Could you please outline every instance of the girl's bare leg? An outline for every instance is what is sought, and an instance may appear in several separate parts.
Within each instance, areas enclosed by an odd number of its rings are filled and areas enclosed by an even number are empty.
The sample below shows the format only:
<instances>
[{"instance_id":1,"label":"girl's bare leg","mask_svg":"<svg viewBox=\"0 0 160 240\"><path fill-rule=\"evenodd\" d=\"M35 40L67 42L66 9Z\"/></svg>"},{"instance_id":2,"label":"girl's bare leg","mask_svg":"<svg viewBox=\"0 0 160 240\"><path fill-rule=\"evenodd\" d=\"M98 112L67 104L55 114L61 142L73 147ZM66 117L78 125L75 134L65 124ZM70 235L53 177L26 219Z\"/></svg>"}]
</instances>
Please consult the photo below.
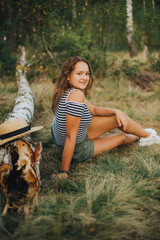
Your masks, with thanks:
<instances>
[{"instance_id":1,"label":"girl's bare leg","mask_svg":"<svg viewBox=\"0 0 160 240\"><path fill-rule=\"evenodd\" d=\"M97 138L103 134L113 129L118 128L118 124L117 121L116 116L104 117L95 116L91 118L93 119L92 120L87 130L88 138L88 139L92 140ZM126 133L133 134L139 137L148 137L150 134L146 131L138 124L130 118L128 117L127 116L128 122L128 126L126 130L124 131L123 128L120 128L120 131L121 130Z\"/></svg>"},{"instance_id":2,"label":"girl's bare leg","mask_svg":"<svg viewBox=\"0 0 160 240\"><path fill-rule=\"evenodd\" d=\"M129 136L122 134L115 134L108 136L100 138L99 138L92 140L94 143L94 152L93 157L94 157L99 154L102 153L109 151L115 148L120 145L125 144L130 144L135 141L139 139L140 138L134 135L129 135Z\"/></svg>"}]
</instances>

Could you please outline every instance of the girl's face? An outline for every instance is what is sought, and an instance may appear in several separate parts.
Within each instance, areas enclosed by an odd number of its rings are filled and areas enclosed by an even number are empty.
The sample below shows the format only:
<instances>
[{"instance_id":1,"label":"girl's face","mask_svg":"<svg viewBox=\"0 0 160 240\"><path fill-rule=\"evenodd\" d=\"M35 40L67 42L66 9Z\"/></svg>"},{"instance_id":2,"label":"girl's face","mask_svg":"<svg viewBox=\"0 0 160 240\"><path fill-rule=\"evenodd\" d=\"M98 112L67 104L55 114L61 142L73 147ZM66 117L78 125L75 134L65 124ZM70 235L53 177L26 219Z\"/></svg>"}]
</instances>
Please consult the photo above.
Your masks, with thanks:
<instances>
[{"instance_id":1,"label":"girl's face","mask_svg":"<svg viewBox=\"0 0 160 240\"><path fill-rule=\"evenodd\" d=\"M88 63L86 63L82 61L78 62L75 66L75 68L71 73L67 79L68 80L71 87L76 88L82 90L84 90L87 86L89 82L89 74L90 76L89 68L87 64Z\"/></svg>"}]
</instances>

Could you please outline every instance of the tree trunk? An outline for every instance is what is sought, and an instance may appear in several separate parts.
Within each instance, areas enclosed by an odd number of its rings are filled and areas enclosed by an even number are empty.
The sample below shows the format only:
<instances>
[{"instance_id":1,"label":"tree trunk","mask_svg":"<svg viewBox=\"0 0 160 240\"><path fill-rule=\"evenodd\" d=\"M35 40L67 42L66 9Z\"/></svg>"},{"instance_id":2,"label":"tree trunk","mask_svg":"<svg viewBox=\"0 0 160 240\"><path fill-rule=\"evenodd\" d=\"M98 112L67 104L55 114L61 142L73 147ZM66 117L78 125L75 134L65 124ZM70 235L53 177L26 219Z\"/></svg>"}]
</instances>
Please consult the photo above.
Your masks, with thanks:
<instances>
[{"instance_id":1,"label":"tree trunk","mask_svg":"<svg viewBox=\"0 0 160 240\"><path fill-rule=\"evenodd\" d=\"M76 0L72 0L72 15L74 21L77 17L76 12Z\"/></svg>"},{"instance_id":2,"label":"tree trunk","mask_svg":"<svg viewBox=\"0 0 160 240\"><path fill-rule=\"evenodd\" d=\"M126 29L127 27L127 39L128 45L130 56L131 57L133 57L137 55L136 47L134 41L134 35L133 20L132 5L132 0L126 0L126 4L127 18Z\"/></svg>"},{"instance_id":3,"label":"tree trunk","mask_svg":"<svg viewBox=\"0 0 160 240\"><path fill-rule=\"evenodd\" d=\"M15 105L12 112L9 114L5 120L5 121L10 120L16 118L23 118L29 123L27 124L31 123L34 112L34 95L29 86L29 84L26 78L25 69L26 59L26 55L25 48L21 46L19 46L18 50L20 53L19 64L17 67L16 75L18 83L18 92L17 96L15 100ZM5 149L2 147L0 147L0 163L3 161Z\"/></svg>"},{"instance_id":4,"label":"tree trunk","mask_svg":"<svg viewBox=\"0 0 160 240\"><path fill-rule=\"evenodd\" d=\"M39 167L42 148L41 143L35 148L30 136L25 136L22 138L5 144L0 147L0 186L5 197L6 201L5 207L2 212L2 216L6 215L9 208L17 209L18 212L22 211L26 214L30 212L28 203L33 199L33 209L38 203L38 193L40 189L40 176ZM18 82L18 93L13 111L8 116L5 121L18 118L23 118L29 123L31 123L34 112L34 96L29 86L25 73L26 55L25 48L20 46L18 50L20 51L19 65L17 66L17 70L16 75ZM20 186L23 181L23 190Z\"/></svg>"},{"instance_id":5,"label":"tree trunk","mask_svg":"<svg viewBox=\"0 0 160 240\"><path fill-rule=\"evenodd\" d=\"M146 9L146 4L145 0L143 0L143 9L144 13Z\"/></svg>"},{"instance_id":6,"label":"tree trunk","mask_svg":"<svg viewBox=\"0 0 160 240\"><path fill-rule=\"evenodd\" d=\"M156 1L152 0L152 5L154 9L155 7L155 2Z\"/></svg>"},{"instance_id":7,"label":"tree trunk","mask_svg":"<svg viewBox=\"0 0 160 240\"><path fill-rule=\"evenodd\" d=\"M18 49L20 52L20 59L18 67L17 65L16 79L17 77L18 87L18 92L17 96L15 100L15 105L12 112L8 116L5 120L10 120L16 118L23 118L29 123L31 123L34 112L34 95L30 87L26 77L25 65L26 63L26 55L25 48L20 46Z\"/></svg>"}]
</instances>

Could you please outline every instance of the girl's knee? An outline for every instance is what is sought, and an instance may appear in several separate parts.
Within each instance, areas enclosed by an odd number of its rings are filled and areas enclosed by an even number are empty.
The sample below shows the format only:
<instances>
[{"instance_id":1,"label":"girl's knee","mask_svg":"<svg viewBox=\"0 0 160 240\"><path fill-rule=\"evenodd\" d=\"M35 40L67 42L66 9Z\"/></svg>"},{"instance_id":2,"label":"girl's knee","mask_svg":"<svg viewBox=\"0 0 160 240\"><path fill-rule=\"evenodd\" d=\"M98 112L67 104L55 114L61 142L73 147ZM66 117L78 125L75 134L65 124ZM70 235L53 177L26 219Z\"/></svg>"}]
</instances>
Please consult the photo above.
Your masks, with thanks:
<instances>
[{"instance_id":1,"label":"girl's knee","mask_svg":"<svg viewBox=\"0 0 160 240\"><path fill-rule=\"evenodd\" d=\"M125 128L125 130L123 125L120 127L118 127L121 131L126 132L128 132L128 127L130 123L130 118L127 116L126 117Z\"/></svg>"}]
</instances>

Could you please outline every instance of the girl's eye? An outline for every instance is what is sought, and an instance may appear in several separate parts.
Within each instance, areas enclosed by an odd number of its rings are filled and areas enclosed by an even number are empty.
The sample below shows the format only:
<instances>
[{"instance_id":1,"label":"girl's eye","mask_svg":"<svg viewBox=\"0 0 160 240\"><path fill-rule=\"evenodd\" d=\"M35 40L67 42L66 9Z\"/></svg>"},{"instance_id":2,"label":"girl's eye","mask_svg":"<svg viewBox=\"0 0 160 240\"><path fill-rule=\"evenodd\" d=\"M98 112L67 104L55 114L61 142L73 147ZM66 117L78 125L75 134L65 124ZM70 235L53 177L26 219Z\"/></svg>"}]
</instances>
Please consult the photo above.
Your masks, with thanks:
<instances>
[{"instance_id":1,"label":"girl's eye","mask_svg":"<svg viewBox=\"0 0 160 240\"><path fill-rule=\"evenodd\" d=\"M78 75L82 75L84 73L77 73ZM89 73L84 74L88 76L91 74Z\"/></svg>"}]
</instances>

